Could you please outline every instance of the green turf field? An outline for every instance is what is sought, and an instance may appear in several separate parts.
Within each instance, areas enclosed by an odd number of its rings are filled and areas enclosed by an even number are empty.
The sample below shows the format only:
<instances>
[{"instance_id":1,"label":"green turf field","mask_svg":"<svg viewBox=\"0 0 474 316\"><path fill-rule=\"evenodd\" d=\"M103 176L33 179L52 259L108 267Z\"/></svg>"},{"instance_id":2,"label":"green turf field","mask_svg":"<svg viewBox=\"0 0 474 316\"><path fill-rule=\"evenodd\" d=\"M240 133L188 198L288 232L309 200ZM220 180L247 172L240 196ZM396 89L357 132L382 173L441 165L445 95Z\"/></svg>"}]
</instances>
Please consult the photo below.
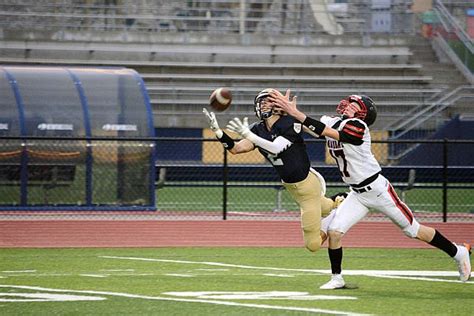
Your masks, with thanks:
<instances>
[{"instance_id":1,"label":"green turf field","mask_svg":"<svg viewBox=\"0 0 474 316\"><path fill-rule=\"evenodd\" d=\"M160 210L185 211L222 211L222 201L223 191L222 187L198 187L197 186L180 188L172 187L166 187L157 191L157 205ZM239 188L232 187L228 189L228 211L271 211L277 207L277 190L272 188L238 187ZM404 198L406 203L416 212L442 213L443 195L441 189L414 189L402 194L401 190L397 190L400 198ZM473 189L448 189L448 212L460 212L465 213L474 212L474 198ZM299 209L287 191L282 191L281 196L281 207L287 210L297 211ZM340 192L348 191L348 187L333 187L328 189L328 196Z\"/></svg>"},{"instance_id":2,"label":"green turf field","mask_svg":"<svg viewBox=\"0 0 474 316\"><path fill-rule=\"evenodd\" d=\"M88 249L0 249L0 315L304 315L315 314L428 315L473 315L474 282L460 283L457 279L456 265L448 256L436 250L386 249L345 249L346 282L359 288L330 291L319 290L318 286L329 279L326 249L314 255L300 248L180 248Z\"/></svg>"}]
</instances>

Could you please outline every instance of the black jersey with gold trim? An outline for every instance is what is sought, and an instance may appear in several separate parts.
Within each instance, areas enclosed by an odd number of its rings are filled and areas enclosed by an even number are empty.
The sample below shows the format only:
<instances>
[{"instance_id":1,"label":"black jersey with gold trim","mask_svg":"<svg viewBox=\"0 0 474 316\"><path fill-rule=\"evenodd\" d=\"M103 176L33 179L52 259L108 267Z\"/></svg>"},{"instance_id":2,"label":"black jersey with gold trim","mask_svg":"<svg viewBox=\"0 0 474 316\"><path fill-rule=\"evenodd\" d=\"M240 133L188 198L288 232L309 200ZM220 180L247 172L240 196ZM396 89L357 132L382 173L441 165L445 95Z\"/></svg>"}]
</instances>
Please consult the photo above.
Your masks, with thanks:
<instances>
[{"instance_id":1,"label":"black jersey with gold trim","mask_svg":"<svg viewBox=\"0 0 474 316\"><path fill-rule=\"evenodd\" d=\"M287 183L295 183L304 180L308 175L310 165L310 161L306 150L306 146L302 134L302 124L289 116L281 116L273 125L270 131L268 130L264 121L251 125L251 131L262 138L272 141L279 136L286 138L291 142L291 145L276 155L270 153L259 147L257 147L260 152L274 167L282 180Z\"/></svg>"}]
</instances>

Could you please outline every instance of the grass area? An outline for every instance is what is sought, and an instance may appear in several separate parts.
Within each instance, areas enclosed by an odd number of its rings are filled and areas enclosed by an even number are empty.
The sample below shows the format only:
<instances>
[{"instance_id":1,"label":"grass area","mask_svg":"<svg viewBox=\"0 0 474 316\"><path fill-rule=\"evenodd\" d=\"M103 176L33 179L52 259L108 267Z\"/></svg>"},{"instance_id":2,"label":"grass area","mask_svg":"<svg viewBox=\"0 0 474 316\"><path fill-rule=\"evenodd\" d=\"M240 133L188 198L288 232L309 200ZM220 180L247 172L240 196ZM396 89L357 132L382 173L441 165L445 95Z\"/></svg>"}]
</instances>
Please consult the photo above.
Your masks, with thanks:
<instances>
[{"instance_id":1,"label":"grass area","mask_svg":"<svg viewBox=\"0 0 474 316\"><path fill-rule=\"evenodd\" d=\"M166 187L156 191L157 208L166 211L211 211L222 212L223 198L223 190L222 186L210 187L188 186L190 187ZM250 187L229 187L227 193L227 210L237 212L271 211L279 207L291 211L298 211L298 207L286 191L281 191L278 197L279 190L270 187L266 188ZM75 180L72 186L62 187L46 190L41 187L29 187L30 202L34 204L55 203L61 201L66 204L79 205L85 203L85 197L84 172L77 170ZM429 212L442 213L443 193L441 189L413 189L404 194L398 189L399 196L405 199L406 203L416 212ZM474 212L474 198L473 189L448 189L448 212ZM116 199L116 183L106 181L112 179L99 172L96 176L99 185L94 185L93 203L110 203ZM0 186L0 203L9 204L19 203L20 197L20 186ZM348 186L328 187L328 196L341 192L348 191ZM134 184L136 192L132 192L125 187L124 191L138 196L143 185Z\"/></svg>"},{"instance_id":2,"label":"grass area","mask_svg":"<svg viewBox=\"0 0 474 316\"><path fill-rule=\"evenodd\" d=\"M472 315L472 303L474 282L462 283L457 281L456 263L442 252L432 249L346 249L344 255L345 281L359 287L351 290L324 291L317 288L329 279L328 262L326 251L314 254L299 248L162 248L96 249L0 249L0 311L2 315L90 315L261 315L347 314L351 313L381 315ZM370 270L382 271L377 274Z\"/></svg>"},{"instance_id":3,"label":"grass area","mask_svg":"<svg viewBox=\"0 0 474 316\"><path fill-rule=\"evenodd\" d=\"M223 191L222 187L166 187L157 191L157 204L159 209L178 211L182 210L189 211L222 211ZM271 188L257 188L253 187L245 188L241 187L237 188L228 188L228 211L270 211L276 208L277 204L277 194L278 190ZM443 195L441 189L413 189L403 194L399 189L397 191L400 197L405 198L405 202L416 212L427 212L442 213ZM474 196L472 189L448 189L448 212L470 212L474 211ZM287 210L298 210L298 207L289 194L285 190L281 194L281 207ZM348 191L348 187L342 187L328 188L327 196L340 192Z\"/></svg>"}]
</instances>

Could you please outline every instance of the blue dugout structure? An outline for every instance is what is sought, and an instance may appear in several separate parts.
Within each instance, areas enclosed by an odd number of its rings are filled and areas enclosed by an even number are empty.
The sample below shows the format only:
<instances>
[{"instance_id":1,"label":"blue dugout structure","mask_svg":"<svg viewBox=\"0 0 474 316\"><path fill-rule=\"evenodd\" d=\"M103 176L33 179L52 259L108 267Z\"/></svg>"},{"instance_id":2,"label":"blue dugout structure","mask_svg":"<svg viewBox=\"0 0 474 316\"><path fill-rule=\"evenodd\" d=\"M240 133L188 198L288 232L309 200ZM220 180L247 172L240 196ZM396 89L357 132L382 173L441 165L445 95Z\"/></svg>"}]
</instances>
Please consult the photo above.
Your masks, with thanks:
<instances>
[{"instance_id":1,"label":"blue dugout structure","mask_svg":"<svg viewBox=\"0 0 474 316\"><path fill-rule=\"evenodd\" d=\"M136 141L130 138L141 138L154 137L153 118L149 99L142 79L136 71L124 68L80 68L0 66L0 210L53 210L57 209L86 210L155 210L155 144L150 141ZM22 137L17 139L5 138L1 136ZM124 141L116 141L121 138L129 139ZM43 139L37 136L50 137Z\"/></svg>"}]
</instances>

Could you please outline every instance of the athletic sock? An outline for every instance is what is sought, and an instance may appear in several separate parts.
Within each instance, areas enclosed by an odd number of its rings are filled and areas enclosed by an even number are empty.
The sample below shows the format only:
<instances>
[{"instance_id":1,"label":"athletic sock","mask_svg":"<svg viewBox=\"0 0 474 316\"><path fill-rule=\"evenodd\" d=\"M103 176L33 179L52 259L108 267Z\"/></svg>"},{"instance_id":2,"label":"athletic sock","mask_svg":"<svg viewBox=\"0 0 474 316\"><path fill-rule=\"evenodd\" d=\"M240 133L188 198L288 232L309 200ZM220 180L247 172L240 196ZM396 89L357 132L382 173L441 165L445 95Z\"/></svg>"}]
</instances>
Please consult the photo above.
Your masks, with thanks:
<instances>
[{"instance_id":1,"label":"athletic sock","mask_svg":"<svg viewBox=\"0 0 474 316\"><path fill-rule=\"evenodd\" d=\"M456 255L457 251L457 246L446 238L440 233L436 230L435 229L435 234L432 240L429 244L442 250L447 253L450 257L454 257Z\"/></svg>"},{"instance_id":2,"label":"athletic sock","mask_svg":"<svg viewBox=\"0 0 474 316\"><path fill-rule=\"evenodd\" d=\"M329 260L330 258L332 274L341 274L342 270L342 260L343 254L342 247L336 249L332 249L328 248Z\"/></svg>"}]
</instances>

